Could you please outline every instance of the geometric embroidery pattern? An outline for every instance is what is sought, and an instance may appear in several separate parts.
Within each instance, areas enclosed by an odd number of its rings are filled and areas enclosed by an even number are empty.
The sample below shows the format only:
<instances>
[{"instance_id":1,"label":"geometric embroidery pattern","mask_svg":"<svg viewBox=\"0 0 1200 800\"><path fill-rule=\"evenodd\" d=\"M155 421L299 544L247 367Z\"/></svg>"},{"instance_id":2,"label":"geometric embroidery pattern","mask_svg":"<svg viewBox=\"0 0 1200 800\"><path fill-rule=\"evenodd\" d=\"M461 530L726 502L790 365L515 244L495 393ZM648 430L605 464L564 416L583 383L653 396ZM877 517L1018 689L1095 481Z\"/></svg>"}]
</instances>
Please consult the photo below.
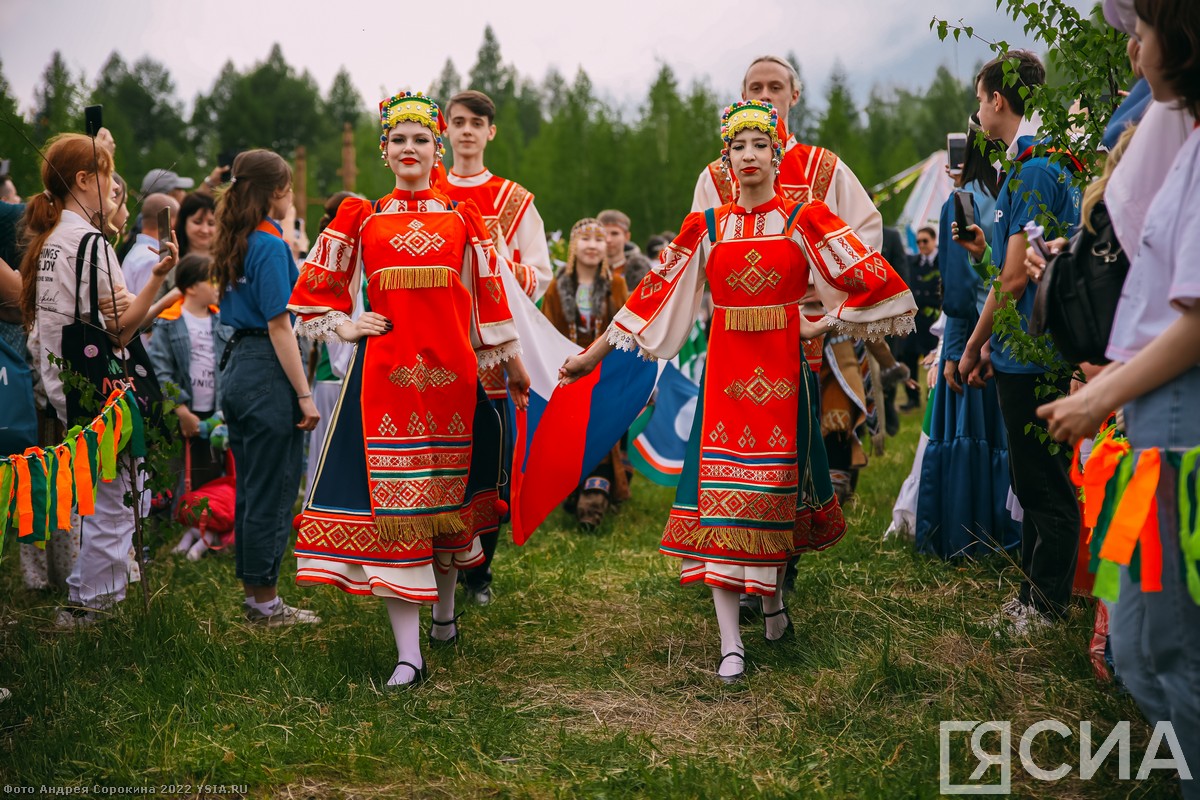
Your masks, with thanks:
<instances>
[{"instance_id":1,"label":"geometric embroidery pattern","mask_svg":"<svg viewBox=\"0 0 1200 800\"><path fill-rule=\"evenodd\" d=\"M749 467L727 462L717 461L713 463L702 463L700 471L700 479L734 482L754 482L759 484L780 485L788 485L795 484L798 478L798 470L794 467L777 467L771 468Z\"/></svg>"},{"instance_id":2,"label":"geometric embroidery pattern","mask_svg":"<svg viewBox=\"0 0 1200 800\"><path fill-rule=\"evenodd\" d=\"M429 368L422 355L418 354L416 358L416 364L412 367L397 367L389 376L389 381L400 387L414 386L419 392L423 392L430 387L438 388L448 385L457 379L457 375L450 370L442 367Z\"/></svg>"},{"instance_id":3,"label":"geometric embroidery pattern","mask_svg":"<svg viewBox=\"0 0 1200 800\"><path fill-rule=\"evenodd\" d=\"M774 448L781 448L787 446L789 439L782 431L779 426L775 426L773 429L771 438L768 440L768 444Z\"/></svg>"},{"instance_id":4,"label":"geometric embroidery pattern","mask_svg":"<svg viewBox=\"0 0 1200 800\"><path fill-rule=\"evenodd\" d=\"M389 414L385 413L382 417L379 427L379 432L381 436L390 437L394 436L398 430L391 418Z\"/></svg>"},{"instance_id":5,"label":"geometric embroidery pattern","mask_svg":"<svg viewBox=\"0 0 1200 800\"><path fill-rule=\"evenodd\" d=\"M764 522L787 522L794 519L796 512L796 498L794 493L783 493L779 494L746 490L708 488L700 493L699 511L702 517L716 517L730 519L752 520Z\"/></svg>"},{"instance_id":6,"label":"geometric embroidery pattern","mask_svg":"<svg viewBox=\"0 0 1200 800\"><path fill-rule=\"evenodd\" d=\"M719 441L722 445L728 441L728 436L723 422L718 422L709 435L710 440L715 443Z\"/></svg>"},{"instance_id":7,"label":"geometric embroidery pattern","mask_svg":"<svg viewBox=\"0 0 1200 800\"><path fill-rule=\"evenodd\" d=\"M374 482L371 488L372 499L376 508L393 509L434 508L461 504L466 489L467 475L455 475L401 480L381 480Z\"/></svg>"},{"instance_id":8,"label":"geometric embroidery pattern","mask_svg":"<svg viewBox=\"0 0 1200 800\"><path fill-rule=\"evenodd\" d=\"M742 437L738 441L739 446L743 448L753 448L756 444L756 440L753 435L750 427L748 424L744 429Z\"/></svg>"},{"instance_id":9,"label":"geometric embroidery pattern","mask_svg":"<svg viewBox=\"0 0 1200 800\"><path fill-rule=\"evenodd\" d=\"M734 290L742 289L752 296L757 294L765 288L769 287L774 288L781 279L780 273L771 268L769 272L756 266L749 256L758 256L757 251L752 251L747 257L747 262L751 265L746 269L740 272L731 272L726 280L730 288Z\"/></svg>"},{"instance_id":10,"label":"geometric embroidery pattern","mask_svg":"<svg viewBox=\"0 0 1200 800\"><path fill-rule=\"evenodd\" d=\"M782 378L773 382L766 378L764 368L758 366L754 371L754 377L746 381L736 380L724 389L724 393L735 401L745 398L760 406L772 399L786 399L792 396L797 390L796 384Z\"/></svg>"},{"instance_id":11,"label":"geometric embroidery pattern","mask_svg":"<svg viewBox=\"0 0 1200 800\"><path fill-rule=\"evenodd\" d=\"M415 256L421 256L430 251L435 251L441 248L446 242L440 234L435 233L431 235L420 230L421 224L417 221L413 221L418 225L406 233L398 233L390 239L390 244L400 252L407 252Z\"/></svg>"},{"instance_id":12,"label":"geometric embroidery pattern","mask_svg":"<svg viewBox=\"0 0 1200 800\"><path fill-rule=\"evenodd\" d=\"M455 435L463 433L466 429L466 427L461 418L459 413L455 412L452 417L451 420L446 429L447 434Z\"/></svg>"}]
</instances>

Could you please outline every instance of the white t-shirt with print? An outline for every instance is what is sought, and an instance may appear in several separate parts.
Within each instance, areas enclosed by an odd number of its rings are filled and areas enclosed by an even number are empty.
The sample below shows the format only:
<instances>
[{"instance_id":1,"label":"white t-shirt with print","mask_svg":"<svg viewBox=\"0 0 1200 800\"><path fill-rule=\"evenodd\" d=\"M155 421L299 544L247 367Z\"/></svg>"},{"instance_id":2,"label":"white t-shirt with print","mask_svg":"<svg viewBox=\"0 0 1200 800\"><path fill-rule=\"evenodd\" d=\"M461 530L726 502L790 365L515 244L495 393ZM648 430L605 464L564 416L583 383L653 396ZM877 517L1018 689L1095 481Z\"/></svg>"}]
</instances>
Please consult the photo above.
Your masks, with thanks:
<instances>
[{"instance_id":1,"label":"white t-shirt with print","mask_svg":"<svg viewBox=\"0 0 1200 800\"><path fill-rule=\"evenodd\" d=\"M62 357L62 328L74 322L76 269L75 262L80 242L86 234L98 232L88 221L72 211L64 210L59 223L47 239L38 258L35 317L29 341L29 349L40 379L40 390L61 419L66 420L66 403L60 368L49 363L48 354ZM98 252L98 297L111 297L115 287L123 288L126 284L117 256L106 240L102 240ZM79 295L79 307L82 318L88 319L90 310L90 268L82 276ZM100 325L106 324L102 314L98 314Z\"/></svg>"},{"instance_id":2,"label":"white t-shirt with print","mask_svg":"<svg viewBox=\"0 0 1200 800\"><path fill-rule=\"evenodd\" d=\"M215 358L211 318L195 316L183 309L182 316L187 327L191 344L190 353L190 382L192 399L190 409L194 413L215 411Z\"/></svg>"}]
</instances>

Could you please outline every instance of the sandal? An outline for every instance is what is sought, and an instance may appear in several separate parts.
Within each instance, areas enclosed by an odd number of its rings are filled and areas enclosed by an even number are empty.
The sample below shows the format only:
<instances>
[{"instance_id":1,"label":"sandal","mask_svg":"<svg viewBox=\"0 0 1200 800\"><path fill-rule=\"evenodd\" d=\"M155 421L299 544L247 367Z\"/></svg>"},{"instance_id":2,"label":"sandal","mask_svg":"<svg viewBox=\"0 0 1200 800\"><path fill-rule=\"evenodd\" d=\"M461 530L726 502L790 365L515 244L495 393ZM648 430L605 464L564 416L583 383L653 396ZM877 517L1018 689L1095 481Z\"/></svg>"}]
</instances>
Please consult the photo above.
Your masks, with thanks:
<instances>
[{"instance_id":1,"label":"sandal","mask_svg":"<svg viewBox=\"0 0 1200 800\"><path fill-rule=\"evenodd\" d=\"M741 682L745 677L745 667L746 663L744 653L734 651L721 656L717 666L717 676L721 681L727 685L732 685ZM721 675L719 671L721 665L726 659L731 657L736 657L742 659L742 670L735 674L731 675Z\"/></svg>"},{"instance_id":2,"label":"sandal","mask_svg":"<svg viewBox=\"0 0 1200 800\"><path fill-rule=\"evenodd\" d=\"M429 672L427 664L424 660L420 668L408 661L401 660L396 663L396 669L402 666L407 666L414 672L414 678L410 681L399 684L385 684L385 690L396 691L402 691L413 687L427 680Z\"/></svg>"},{"instance_id":3,"label":"sandal","mask_svg":"<svg viewBox=\"0 0 1200 800\"><path fill-rule=\"evenodd\" d=\"M781 607L778 611L763 614L765 620L782 614L787 624L782 634L778 637L774 639L767 637L764 629L764 637L768 643L774 644L779 642L793 633L794 627L785 607Z\"/></svg>"},{"instance_id":4,"label":"sandal","mask_svg":"<svg viewBox=\"0 0 1200 800\"><path fill-rule=\"evenodd\" d=\"M451 620L445 621L439 621L431 617L431 626L429 634L429 641L432 647L446 647L454 645L459 638L459 633L456 622L465 612L460 612L454 616ZM433 636L433 626L445 626L454 625L455 629L454 633L449 639L438 639Z\"/></svg>"}]
</instances>

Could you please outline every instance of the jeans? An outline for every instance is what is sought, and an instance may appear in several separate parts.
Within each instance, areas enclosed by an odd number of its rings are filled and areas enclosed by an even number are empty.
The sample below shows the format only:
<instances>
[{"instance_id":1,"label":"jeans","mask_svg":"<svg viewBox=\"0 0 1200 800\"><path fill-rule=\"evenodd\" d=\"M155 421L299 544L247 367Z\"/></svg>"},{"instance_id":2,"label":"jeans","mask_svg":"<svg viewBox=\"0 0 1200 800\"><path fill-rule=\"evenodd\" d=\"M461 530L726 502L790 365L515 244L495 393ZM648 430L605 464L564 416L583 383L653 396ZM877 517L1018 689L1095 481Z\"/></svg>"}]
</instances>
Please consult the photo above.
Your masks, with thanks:
<instances>
[{"instance_id":1,"label":"jeans","mask_svg":"<svg viewBox=\"0 0 1200 800\"><path fill-rule=\"evenodd\" d=\"M222 404L236 467L237 483L235 514L237 577L249 586L276 586L282 559L291 533L293 514L301 480L304 432L295 427L301 418L297 399L268 336L242 338L231 346L235 348L222 375L224 386Z\"/></svg>"},{"instance_id":2,"label":"jeans","mask_svg":"<svg viewBox=\"0 0 1200 800\"><path fill-rule=\"evenodd\" d=\"M996 372L995 376L1009 447L1010 472L1013 490L1023 509L1021 558L1024 577L1019 596L1022 601L1053 617L1063 616L1070 599L1080 538L1081 518L1076 491L1069 478L1070 452L1065 447L1054 456L1036 434L1045 430L1045 423L1036 416L1036 408L1046 400L1037 397L1036 390L1045 380L1043 375ZM1065 393L1069 388L1069 380L1064 380L1057 387ZM1025 429L1032 422L1036 428L1027 433Z\"/></svg>"},{"instance_id":3,"label":"jeans","mask_svg":"<svg viewBox=\"0 0 1200 800\"><path fill-rule=\"evenodd\" d=\"M1162 555L1162 591L1143 593L1127 567L1122 567L1119 600L1111 607L1110 638L1117 670L1150 724L1170 720L1194 779L1182 782L1184 798L1200 798L1200 607L1192 599L1183 580L1179 534L1178 472L1163 459L1157 496ZM1200 417L1193 409L1200 386L1200 368L1194 368L1172 382L1129 403L1124 409L1126 428L1131 445L1138 451L1153 447L1184 451L1200 444ZM1166 749L1160 749L1160 757L1167 757Z\"/></svg>"}]
</instances>

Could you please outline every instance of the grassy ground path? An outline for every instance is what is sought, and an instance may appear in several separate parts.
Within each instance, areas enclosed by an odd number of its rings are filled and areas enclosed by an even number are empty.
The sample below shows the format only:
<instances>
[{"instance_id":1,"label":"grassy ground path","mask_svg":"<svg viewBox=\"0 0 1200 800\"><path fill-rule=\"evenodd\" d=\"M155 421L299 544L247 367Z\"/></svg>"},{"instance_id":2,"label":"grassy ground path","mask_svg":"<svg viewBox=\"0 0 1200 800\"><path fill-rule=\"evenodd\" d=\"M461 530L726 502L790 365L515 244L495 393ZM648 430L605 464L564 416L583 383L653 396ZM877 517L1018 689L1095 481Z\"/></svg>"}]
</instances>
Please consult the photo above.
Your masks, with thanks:
<instances>
[{"instance_id":1,"label":"grassy ground path","mask_svg":"<svg viewBox=\"0 0 1200 800\"><path fill-rule=\"evenodd\" d=\"M655 552L671 493L639 481L635 499L599 533L579 534L557 513L524 549L501 545L495 604L466 614L458 648L430 653L431 683L405 695L380 692L396 655L382 603L321 589L300 590L281 580L287 600L318 610L326 622L315 628L260 632L241 625L231 557L215 557L195 565L169 556L164 543L150 569L154 595L149 616L133 601L105 626L71 635L52 631L55 597L22 590L14 542L8 542L0 568L0 683L15 693L0 709L0 782L8 786L136 787L246 785L254 796L573 797L929 797L938 795L938 732L940 720L1012 720L1015 739L1031 721L1056 717L1078 732L1078 720L1091 719L1102 740L1119 720L1133 720L1134 771L1150 734L1130 699L1093 680L1086 653L1092 611L1082 606L1061 630L1032 640L995 640L983 623L1014 588L1015 570L1001 562L949 565L915 556L908 544L881 538L916 444L916 418L907 417L905 431L865 473L858 501L848 511L851 532L834 550L804 558L790 607L798 635L777 647L764 643L759 620L744 629L752 672L743 688L728 690L711 677L719 654L708 591L677 585L677 562ZM1091 782L1078 780L1079 737L1062 742L1053 734L1039 738L1035 752L1042 765L1072 764L1074 776L1050 785L1013 773L1014 792L1033 797L1170 798L1177 789L1160 773L1146 781L1118 781L1114 757ZM956 778L969 772L960 758Z\"/></svg>"}]
</instances>

